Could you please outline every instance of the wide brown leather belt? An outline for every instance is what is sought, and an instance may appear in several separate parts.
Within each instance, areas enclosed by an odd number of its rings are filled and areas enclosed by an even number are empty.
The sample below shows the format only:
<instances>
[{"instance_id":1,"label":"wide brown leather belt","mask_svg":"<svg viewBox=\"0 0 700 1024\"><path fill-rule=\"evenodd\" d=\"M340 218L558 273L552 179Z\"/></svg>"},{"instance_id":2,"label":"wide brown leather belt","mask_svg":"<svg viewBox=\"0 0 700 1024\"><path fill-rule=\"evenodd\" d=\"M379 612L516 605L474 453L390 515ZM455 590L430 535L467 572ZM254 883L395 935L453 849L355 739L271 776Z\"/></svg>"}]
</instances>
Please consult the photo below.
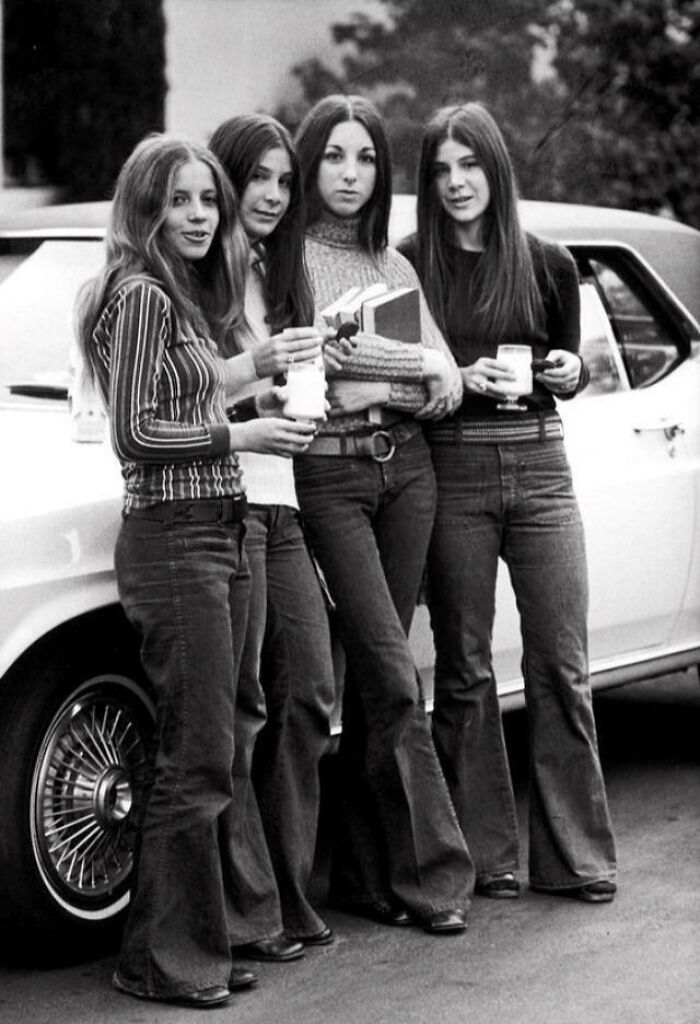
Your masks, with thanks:
<instances>
[{"instance_id":1,"label":"wide brown leather belt","mask_svg":"<svg viewBox=\"0 0 700 1024\"><path fill-rule=\"evenodd\" d=\"M315 438L306 450L305 455L317 455L362 458L371 458L378 462L385 462L391 459L397 447L409 440L421 431L421 426L416 420L407 420L386 428L382 428L367 434L329 435L322 435Z\"/></svg>"}]
</instances>

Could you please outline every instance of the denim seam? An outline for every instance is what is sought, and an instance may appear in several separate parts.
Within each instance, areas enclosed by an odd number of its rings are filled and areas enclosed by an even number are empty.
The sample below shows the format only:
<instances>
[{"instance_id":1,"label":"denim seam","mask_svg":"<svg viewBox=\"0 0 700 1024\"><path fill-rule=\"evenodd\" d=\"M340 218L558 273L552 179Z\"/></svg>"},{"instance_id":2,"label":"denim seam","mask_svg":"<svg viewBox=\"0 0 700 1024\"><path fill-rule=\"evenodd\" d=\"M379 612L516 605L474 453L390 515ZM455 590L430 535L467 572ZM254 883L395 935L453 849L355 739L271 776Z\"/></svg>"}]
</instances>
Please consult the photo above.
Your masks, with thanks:
<instances>
[{"instance_id":1,"label":"denim seam","mask_svg":"<svg viewBox=\"0 0 700 1024\"><path fill-rule=\"evenodd\" d=\"M186 690L182 685L183 672L187 672L186 653L187 646L184 640L182 604L177 583L177 570L178 560L172 549L173 534L169 529L166 536L169 559L169 579L171 591L171 603L173 610L173 616L177 629L177 642L180 655L178 677L178 695L182 702L183 725L186 727L181 730L183 744L187 733L186 725L187 715L186 702L181 699ZM156 868L154 874L154 890L153 909L150 916L149 943L152 949L153 929L156 915L154 910L161 904L164 879L163 862L169 839L173 815L171 810L170 818L161 831L160 840L160 849ZM178 767L173 796L178 797L181 791L183 766L185 762L181 750L178 759ZM153 962L148 958L146 967L149 986L155 992L157 987L153 986ZM171 807L175 804L174 798Z\"/></svg>"}]
</instances>

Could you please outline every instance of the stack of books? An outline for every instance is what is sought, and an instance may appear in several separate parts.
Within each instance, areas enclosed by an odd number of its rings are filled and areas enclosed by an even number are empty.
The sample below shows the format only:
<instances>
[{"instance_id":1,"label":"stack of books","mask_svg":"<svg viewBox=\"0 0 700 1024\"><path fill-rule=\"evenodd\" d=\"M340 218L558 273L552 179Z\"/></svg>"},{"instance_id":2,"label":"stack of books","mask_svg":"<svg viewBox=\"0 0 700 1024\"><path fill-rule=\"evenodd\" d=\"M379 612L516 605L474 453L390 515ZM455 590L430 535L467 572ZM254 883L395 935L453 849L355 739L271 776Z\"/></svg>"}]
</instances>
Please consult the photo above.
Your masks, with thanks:
<instances>
[{"instance_id":1,"label":"stack of books","mask_svg":"<svg viewBox=\"0 0 700 1024\"><path fill-rule=\"evenodd\" d=\"M344 293L336 300L323 309L321 314L327 326L337 331L348 323L358 326L364 332L407 343L421 343L421 323L419 290L414 287L389 288L382 282L362 288L355 286ZM379 406L372 406L365 411L369 423L381 423L381 410Z\"/></svg>"},{"instance_id":2,"label":"stack of books","mask_svg":"<svg viewBox=\"0 0 700 1024\"><path fill-rule=\"evenodd\" d=\"M386 284L381 282L363 288L353 287L324 309L322 315L327 325L336 330L344 323L357 323L361 331L408 343L421 343L420 305L418 288L406 287L389 289Z\"/></svg>"}]
</instances>

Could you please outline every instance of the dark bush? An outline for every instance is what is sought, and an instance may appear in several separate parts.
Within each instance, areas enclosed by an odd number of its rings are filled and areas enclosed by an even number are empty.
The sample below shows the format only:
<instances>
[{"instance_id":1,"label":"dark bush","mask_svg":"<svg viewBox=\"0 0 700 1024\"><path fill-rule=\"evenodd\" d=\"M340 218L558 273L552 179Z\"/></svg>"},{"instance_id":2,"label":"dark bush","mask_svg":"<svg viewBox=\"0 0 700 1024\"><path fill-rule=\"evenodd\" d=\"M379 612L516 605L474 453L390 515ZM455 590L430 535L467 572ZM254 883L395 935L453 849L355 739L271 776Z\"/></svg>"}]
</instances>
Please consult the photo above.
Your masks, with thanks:
<instances>
[{"instance_id":1,"label":"dark bush","mask_svg":"<svg viewBox=\"0 0 700 1024\"><path fill-rule=\"evenodd\" d=\"M165 23L161 0L5 0L5 155L10 175L25 185L48 181L59 186L65 200L90 200L108 198L120 167L135 143L148 132L163 130L165 93Z\"/></svg>"}]
</instances>

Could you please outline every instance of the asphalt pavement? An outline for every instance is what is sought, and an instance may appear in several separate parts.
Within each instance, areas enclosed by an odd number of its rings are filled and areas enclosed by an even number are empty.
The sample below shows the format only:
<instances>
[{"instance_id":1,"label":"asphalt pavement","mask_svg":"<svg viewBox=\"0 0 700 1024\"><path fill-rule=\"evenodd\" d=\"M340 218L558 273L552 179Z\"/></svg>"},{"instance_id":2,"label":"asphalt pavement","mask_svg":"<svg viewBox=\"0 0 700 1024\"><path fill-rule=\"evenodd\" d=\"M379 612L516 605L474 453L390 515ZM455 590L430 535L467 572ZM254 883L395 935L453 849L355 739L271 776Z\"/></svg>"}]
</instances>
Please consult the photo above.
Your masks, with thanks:
<instances>
[{"instance_id":1,"label":"asphalt pavement","mask_svg":"<svg viewBox=\"0 0 700 1024\"><path fill-rule=\"evenodd\" d=\"M618 899L610 905L593 906L531 892L526 887L518 901L473 900L468 932L458 936L431 937L414 928L391 929L332 911L323 914L338 935L334 945L310 951L297 963L256 965L260 984L221 1009L206 1011L206 1021L242 1024L700 1024L700 683L695 671L614 691L596 697L596 713L603 762L618 843L620 870ZM180 1024L196 1019L198 1012L143 1002L113 992L109 984L114 957L51 971L0 967L0 1021L4 1024L147 1024L164 1021ZM506 726L525 849L527 762L525 712L507 713ZM325 887L323 843L315 885L322 903Z\"/></svg>"}]
</instances>

